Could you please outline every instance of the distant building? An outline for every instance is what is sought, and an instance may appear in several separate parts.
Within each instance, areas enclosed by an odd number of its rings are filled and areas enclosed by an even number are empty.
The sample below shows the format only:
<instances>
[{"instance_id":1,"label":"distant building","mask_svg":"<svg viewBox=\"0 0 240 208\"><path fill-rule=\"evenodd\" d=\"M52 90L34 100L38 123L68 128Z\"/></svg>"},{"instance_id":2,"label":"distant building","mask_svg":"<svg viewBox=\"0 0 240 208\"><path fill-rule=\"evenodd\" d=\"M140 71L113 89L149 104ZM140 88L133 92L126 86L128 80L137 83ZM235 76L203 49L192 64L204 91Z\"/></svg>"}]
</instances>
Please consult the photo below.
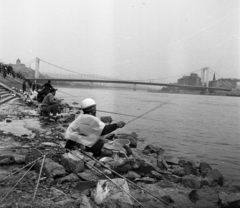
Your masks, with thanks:
<instances>
[{"instance_id":1,"label":"distant building","mask_svg":"<svg viewBox=\"0 0 240 208\"><path fill-rule=\"evenodd\" d=\"M178 84L185 85L197 86L201 86L201 78L195 73L191 73L190 76L183 76L182 78L178 79Z\"/></svg>"},{"instance_id":2,"label":"distant building","mask_svg":"<svg viewBox=\"0 0 240 208\"><path fill-rule=\"evenodd\" d=\"M25 64L22 64L20 59L19 58L16 60L16 64L9 64L11 67L12 65L12 67L15 72L19 72L20 73L26 78L34 78L35 76L35 70L34 70L30 67L26 67ZM40 78L45 78L45 76L40 73L39 74Z\"/></svg>"},{"instance_id":3,"label":"distant building","mask_svg":"<svg viewBox=\"0 0 240 208\"><path fill-rule=\"evenodd\" d=\"M32 77L33 79L34 75L34 70L30 68L25 66L25 64L22 64L20 59L19 58L16 60L16 64L8 64L11 65L14 71L17 72L21 73L24 77Z\"/></svg>"},{"instance_id":4,"label":"distant building","mask_svg":"<svg viewBox=\"0 0 240 208\"><path fill-rule=\"evenodd\" d=\"M225 78L220 78L222 79L214 80L209 82L209 87L216 87L229 88L236 89L234 88L239 88L240 86L240 80L236 79L232 79L228 78L224 79Z\"/></svg>"}]
</instances>

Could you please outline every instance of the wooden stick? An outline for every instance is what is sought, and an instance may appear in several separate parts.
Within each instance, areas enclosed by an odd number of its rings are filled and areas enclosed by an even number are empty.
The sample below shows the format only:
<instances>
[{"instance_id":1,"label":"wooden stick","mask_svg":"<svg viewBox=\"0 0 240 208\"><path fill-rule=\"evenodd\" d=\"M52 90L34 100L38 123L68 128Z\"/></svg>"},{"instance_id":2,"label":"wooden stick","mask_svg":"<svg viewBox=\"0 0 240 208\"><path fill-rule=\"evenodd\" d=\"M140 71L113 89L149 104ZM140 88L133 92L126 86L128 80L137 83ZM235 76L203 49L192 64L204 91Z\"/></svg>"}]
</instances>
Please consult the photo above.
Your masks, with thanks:
<instances>
[{"instance_id":1,"label":"wooden stick","mask_svg":"<svg viewBox=\"0 0 240 208\"><path fill-rule=\"evenodd\" d=\"M38 179L37 184L34 195L32 201L34 201L38 188L41 175L43 167L45 161L46 155L43 156L43 161L42 162L40 171Z\"/></svg>"}]
</instances>

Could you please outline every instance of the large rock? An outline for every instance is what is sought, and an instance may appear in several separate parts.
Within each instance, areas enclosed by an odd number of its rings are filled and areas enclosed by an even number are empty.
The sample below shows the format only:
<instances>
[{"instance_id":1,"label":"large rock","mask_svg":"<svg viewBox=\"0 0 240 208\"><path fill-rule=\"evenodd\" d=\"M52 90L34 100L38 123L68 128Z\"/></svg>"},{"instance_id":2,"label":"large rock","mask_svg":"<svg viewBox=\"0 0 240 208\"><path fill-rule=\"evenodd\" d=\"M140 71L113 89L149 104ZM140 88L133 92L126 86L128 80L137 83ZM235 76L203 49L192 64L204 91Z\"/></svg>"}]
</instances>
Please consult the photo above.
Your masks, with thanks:
<instances>
[{"instance_id":1,"label":"large rock","mask_svg":"<svg viewBox=\"0 0 240 208\"><path fill-rule=\"evenodd\" d=\"M206 176L209 171L213 169L212 168L209 164L205 162L201 162L199 165L199 172L200 172L202 176Z\"/></svg>"},{"instance_id":2,"label":"large rock","mask_svg":"<svg viewBox=\"0 0 240 208\"><path fill-rule=\"evenodd\" d=\"M185 174L186 175L191 175L189 174L196 175L197 171L197 167L195 163L193 161L187 160L179 160L178 165L179 163L179 166L184 168Z\"/></svg>"},{"instance_id":3,"label":"large rock","mask_svg":"<svg viewBox=\"0 0 240 208\"><path fill-rule=\"evenodd\" d=\"M141 175L145 175L146 174L151 173L151 171L156 170L151 164L144 160L139 158L119 158L119 159L108 163L109 166L110 164L110 168L119 173L125 173L131 170L132 170Z\"/></svg>"},{"instance_id":4,"label":"large rock","mask_svg":"<svg viewBox=\"0 0 240 208\"><path fill-rule=\"evenodd\" d=\"M172 170L173 174L174 174L181 177L185 175L185 169L182 167L178 166L174 166Z\"/></svg>"},{"instance_id":5,"label":"large rock","mask_svg":"<svg viewBox=\"0 0 240 208\"><path fill-rule=\"evenodd\" d=\"M147 175L147 176L158 180L162 180L163 178L163 177L159 172L152 170L154 171L152 171L148 174Z\"/></svg>"},{"instance_id":6,"label":"large rock","mask_svg":"<svg viewBox=\"0 0 240 208\"><path fill-rule=\"evenodd\" d=\"M228 195L228 194L224 192L220 192L218 195L219 199L218 203L222 206L225 207L227 207L227 204L226 199Z\"/></svg>"},{"instance_id":7,"label":"large rock","mask_svg":"<svg viewBox=\"0 0 240 208\"><path fill-rule=\"evenodd\" d=\"M173 156L165 156L164 158L167 163L171 165L178 165L179 161L179 159L177 157Z\"/></svg>"},{"instance_id":8,"label":"large rock","mask_svg":"<svg viewBox=\"0 0 240 208\"><path fill-rule=\"evenodd\" d=\"M57 179L57 183L61 183L60 184L67 182L75 182L80 180L80 178L74 173L72 173L64 177Z\"/></svg>"},{"instance_id":9,"label":"large rock","mask_svg":"<svg viewBox=\"0 0 240 208\"><path fill-rule=\"evenodd\" d=\"M133 181L136 179L141 178L141 175L140 175L133 171L129 171L123 175L124 177L130 180L134 180Z\"/></svg>"},{"instance_id":10,"label":"large rock","mask_svg":"<svg viewBox=\"0 0 240 208\"><path fill-rule=\"evenodd\" d=\"M155 168L157 169L158 167L158 160L160 159L152 157L151 157L148 155L144 154L141 150L135 149L133 149L133 153L132 157L135 158L143 159L144 160L149 163Z\"/></svg>"},{"instance_id":11,"label":"large rock","mask_svg":"<svg viewBox=\"0 0 240 208\"><path fill-rule=\"evenodd\" d=\"M182 180L182 178L176 175L170 174L166 175L164 175L163 178L164 180L168 180L174 183L180 183Z\"/></svg>"},{"instance_id":12,"label":"large rock","mask_svg":"<svg viewBox=\"0 0 240 208\"><path fill-rule=\"evenodd\" d=\"M157 153L155 154L160 155L164 153L165 152L164 149L161 148L153 145L152 144L148 144L144 149L143 152L146 154Z\"/></svg>"},{"instance_id":13,"label":"large rock","mask_svg":"<svg viewBox=\"0 0 240 208\"><path fill-rule=\"evenodd\" d=\"M157 167L161 169L162 170L168 170L169 166L164 159L157 159Z\"/></svg>"},{"instance_id":14,"label":"large rock","mask_svg":"<svg viewBox=\"0 0 240 208\"><path fill-rule=\"evenodd\" d=\"M221 173L216 169L212 170L210 170L207 174L205 178L205 180L207 180L209 185L212 186L216 185L217 184L221 186L223 186L224 180L224 179Z\"/></svg>"},{"instance_id":15,"label":"large rock","mask_svg":"<svg viewBox=\"0 0 240 208\"><path fill-rule=\"evenodd\" d=\"M185 187L194 188L192 189L197 189L201 188L201 180L197 177L193 175L187 175L183 177L182 178L182 183Z\"/></svg>"},{"instance_id":16,"label":"large rock","mask_svg":"<svg viewBox=\"0 0 240 208\"><path fill-rule=\"evenodd\" d=\"M82 154L77 151L72 151L72 153L66 153L62 155L61 160L61 165L65 168L67 172L73 173L77 173L82 172L85 168L83 158L85 157Z\"/></svg>"},{"instance_id":17,"label":"large rock","mask_svg":"<svg viewBox=\"0 0 240 208\"><path fill-rule=\"evenodd\" d=\"M20 164L25 163L25 155L16 154L12 155L14 156L15 162L15 163Z\"/></svg>"},{"instance_id":18,"label":"large rock","mask_svg":"<svg viewBox=\"0 0 240 208\"><path fill-rule=\"evenodd\" d=\"M92 170L85 169L85 171L77 174L80 178L86 181L98 181L99 179L98 175Z\"/></svg>"},{"instance_id":19,"label":"large rock","mask_svg":"<svg viewBox=\"0 0 240 208\"><path fill-rule=\"evenodd\" d=\"M67 174L66 173L65 168L61 165L55 162L49 158L45 158L44 164L43 167L43 174L47 176L47 177L51 177L54 178L59 176L63 176ZM38 160L35 165L35 169L39 172L42 164L42 160Z\"/></svg>"},{"instance_id":20,"label":"large rock","mask_svg":"<svg viewBox=\"0 0 240 208\"><path fill-rule=\"evenodd\" d=\"M74 189L78 190L79 193L81 193L87 190L89 190L95 188L97 184L97 181L81 181L79 182L78 182L76 186L75 185Z\"/></svg>"},{"instance_id":21,"label":"large rock","mask_svg":"<svg viewBox=\"0 0 240 208\"><path fill-rule=\"evenodd\" d=\"M193 203L195 203L199 200L199 196L197 192L197 190L192 190L189 194L188 196L190 201Z\"/></svg>"},{"instance_id":22,"label":"large rock","mask_svg":"<svg viewBox=\"0 0 240 208\"><path fill-rule=\"evenodd\" d=\"M2 155L4 156L0 156L0 165L6 165L14 163L15 161L14 157L11 155Z\"/></svg>"},{"instance_id":23,"label":"large rock","mask_svg":"<svg viewBox=\"0 0 240 208\"><path fill-rule=\"evenodd\" d=\"M229 207L234 208L239 208L240 206L240 193L233 193L229 194L226 198L226 202L228 203Z\"/></svg>"}]
</instances>

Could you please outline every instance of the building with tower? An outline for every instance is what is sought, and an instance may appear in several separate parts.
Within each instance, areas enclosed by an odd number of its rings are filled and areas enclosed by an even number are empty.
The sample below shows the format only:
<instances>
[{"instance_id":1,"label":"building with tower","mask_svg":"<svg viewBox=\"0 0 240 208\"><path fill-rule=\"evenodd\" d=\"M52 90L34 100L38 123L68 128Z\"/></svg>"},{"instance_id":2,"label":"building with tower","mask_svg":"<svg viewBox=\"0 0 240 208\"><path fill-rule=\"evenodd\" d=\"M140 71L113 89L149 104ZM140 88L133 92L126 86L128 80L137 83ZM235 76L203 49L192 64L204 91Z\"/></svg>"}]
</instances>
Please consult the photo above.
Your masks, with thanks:
<instances>
[{"instance_id":1,"label":"building with tower","mask_svg":"<svg viewBox=\"0 0 240 208\"><path fill-rule=\"evenodd\" d=\"M16 64L10 64L8 65L12 66L13 70L18 73L18 72L22 74L25 77L34 77L35 70L34 72L34 70L30 68L25 66L25 64L22 64L20 59L19 58L16 60Z\"/></svg>"}]
</instances>

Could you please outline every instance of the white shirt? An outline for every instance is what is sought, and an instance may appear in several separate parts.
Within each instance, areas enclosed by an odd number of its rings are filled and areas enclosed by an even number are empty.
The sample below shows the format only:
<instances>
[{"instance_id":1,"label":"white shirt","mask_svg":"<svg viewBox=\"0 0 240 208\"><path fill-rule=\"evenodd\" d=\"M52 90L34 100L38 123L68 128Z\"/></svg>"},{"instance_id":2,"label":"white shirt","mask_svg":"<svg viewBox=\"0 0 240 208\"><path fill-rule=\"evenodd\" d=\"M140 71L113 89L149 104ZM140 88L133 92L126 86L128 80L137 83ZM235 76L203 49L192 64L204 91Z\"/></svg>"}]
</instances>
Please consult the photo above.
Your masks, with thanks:
<instances>
[{"instance_id":1,"label":"white shirt","mask_svg":"<svg viewBox=\"0 0 240 208\"><path fill-rule=\"evenodd\" d=\"M70 125L67 129L67 130L65 134L65 139L74 141L78 143L82 144L85 146L91 147L98 141L105 126L105 124L98 118L94 116L87 114L80 114Z\"/></svg>"}]
</instances>

